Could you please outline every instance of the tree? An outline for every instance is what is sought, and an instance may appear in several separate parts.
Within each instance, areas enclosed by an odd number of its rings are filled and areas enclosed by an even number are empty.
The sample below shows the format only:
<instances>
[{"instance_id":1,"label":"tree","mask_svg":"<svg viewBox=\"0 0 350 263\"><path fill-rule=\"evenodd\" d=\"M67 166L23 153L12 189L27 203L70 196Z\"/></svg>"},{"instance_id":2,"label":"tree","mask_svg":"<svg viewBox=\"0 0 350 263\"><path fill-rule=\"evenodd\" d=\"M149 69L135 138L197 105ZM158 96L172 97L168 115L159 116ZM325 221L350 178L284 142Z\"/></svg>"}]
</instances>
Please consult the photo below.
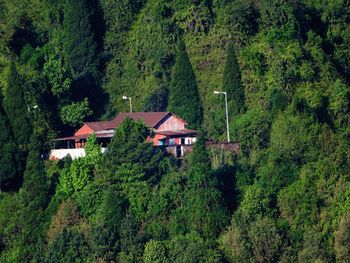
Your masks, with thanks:
<instances>
[{"instance_id":1,"label":"tree","mask_svg":"<svg viewBox=\"0 0 350 263\"><path fill-rule=\"evenodd\" d=\"M104 17L106 21L107 32L105 36L105 43L106 49L113 53L116 53L122 49L126 38L125 36L131 26L136 15L139 11L146 1L144 0L121 0L117 1L109 0L102 0L101 3L104 13Z\"/></svg>"},{"instance_id":2,"label":"tree","mask_svg":"<svg viewBox=\"0 0 350 263\"><path fill-rule=\"evenodd\" d=\"M206 147L205 140L202 134L197 139L197 140L193 148L193 150L190 156L189 157L189 161L192 168L199 168L204 172L209 172L211 169L211 162L208 151Z\"/></svg>"},{"instance_id":3,"label":"tree","mask_svg":"<svg viewBox=\"0 0 350 263\"><path fill-rule=\"evenodd\" d=\"M67 105L62 107L60 113L61 120L66 124L73 126L81 125L86 117L92 115L92 111L89 107L89 102L87 98L86 98L82 101L78 102Z\"/></svg>"},{"instance_id":4,"label":"tree","mask_svg":"<svg viewBox=\"0 0 350 263\"><path fill-rule=\"evenodd\" d=\"M271 93L270 98L270 108L273 115L275 115L286 108L288 102L286 97L280 89L276 89Z\"/></svg>"},{"instance_id":5,"label":"tree","mask_svg":"<svg viewBox=\"0 0 350 263\"><path fill-rule=\"evenodd\" d=\"M154 91L149 95L144 103L143 109L147 112L158 112L165 111L167 107L169 92L167 87L160 87Z\"/></svg>"},{"instance_id":6,"label":"tree","mask_svg":"<svg viewBox=\"0 0 350 263\"><path fill-rule=\"evenodd\" d=\"M20 220L19 218L21 232L19 245L21 249L20 257L20 261L30 261L33 256L36 249L35 245L43 235L44 211L49 202L49 188L48 186L45 168L41 156L42 148L41 143L42 139L35 134L32 134L31 142L29 146L30 150L26 165L24 176L23 185L21 189L20 194L22 208L20 212Z\"/></svg>"},{"instance_id":7,"label":"tree","mask_svg":"<svg viewBox=\"0 0 350 263\"><path fill-rule=\"evenodd\" d=\"M60 205L57 211L57 212L51 220L50 226L47 232L47 237L49 242L53 241L56 237L57 236L64 231L64 229L70 228L74 226L79 224L81 219L76 204L71 200L66 200L68 201L63 201Z\"/></svg>"},{"instance_id":8,"label":"tree","mask_svg":"<svg viewBox=\"0 0 350 263\"><path fill-rule=\"evenodd\" d=\"M63 45L66 58L67 61L74 71L74 73L78 76L84 75L87 71L91 70L96 58L96 46L93 33L91 27L91 23L90 19L91 15L91 10L88 8L86 0L67 0L64 10L64 32L65 40Z\"/></svg>"},{"instance_id":9,"label":"tree","mask_svg":"<svg viewBox=\"0 0 350 263\"><path fill-rule=\"evenodd\" d=\"M44 165L42 159L42 153L43 149L41 139L35 134L32 135L30 146L30 150L25 169L24 176L23 185L21 190L23 200L25 205L31 204L37 209L42 209L46 207L48 203L48 189L46 173Z\"/></svg>"},{"instance_id":10,"label":"tree","mask_svg":"<svg viewBox=\"0 0 350 263\"><path fill-rule=\"evenodd\" d=\"M269 218L261 218L251 224L248 234L250 241L252 244L253 254L254 256L252 261L257 262L277 262L278 256L281 249L282 242L282 238L278 231L277 227L275 226L275 222Z\"/></svg>"},{"instance_id":11,"label":"tree","mask_svg":"<svg viewBox=\"0 0 350 263\"><path fill-rule=\"evenodd\" d=\"M334 262L335 260L333 253L329 253L329 248L330 248L321 232L318 232L311 228L312 229L308 229L304 232L303 245L298 254L298 262L304 262L308 263L315 262ZM348 262L348 260L341 260L338 262Z\"/></svg>"},{"instance_id":12,"label":"tree","mask_svg":"<svg viewBox=\"0 0 350 263\"><path fill-rule=\"evenodd\" d=\"M131 166L137 165L141 167L141 172L144 172L146 177L152 176L156 177L160 171L160 165L163 155L161 151L154 147L148 142L146 140L150 134L149 129L140 121L135 122L131 119L127 117L123 122L116 130L113 139L109 145L109 149L104 159L103 166L109 169L106 174L111 173L114 175L118 170L119 166L123 164L131 164Z\"/></svg>"},{"instance_id":13,"label":"tree","mask_svg":"<svg viewBox=\"0 0 350 263\"><path fill-rule=\"evenodd\" d=\"M84 235L74 228L69 229L65 229L59 234L55 238L49 245L47 254L46 258L46 262L77 262L87 262L86 257L89 255L90 249Z\"/></svg>"},{"instance_id":14,"label":"tree","mask_svg":"<svg viewBox=\"0 0 350 263\"><path fill-rule=\"evenodd\" d=\"M189 58L186 49L184 42L181 40L178 46L175 65L174 65L172 73L172 77L169 90L170 91L169 100L169 111L171 111L185 119L188 123L194 127L199 127L202 122L202 107L199 94L195 75Z\"/></svg>"},{"instance_id":15,"label":"tree","mask_svg":"<svg viewBox=\"0 0 350 263\"><path fill-rule=\"evenodd\" d=\"M96 212L95 218L96 223L92 231L92 246L94 250L96 257L102 257L106 260L112 260L116 257L116 253L120 251L120 241L119 243L120 236L121 226L123 219L125 215L125 199L112 187L110 187L102 193L102 199Z\"/></svg>"},{"instance_id":16,"label":"tree","mask_svg":"<svg viewBox=\"0 0 350 263\"><path fill-rule=\"evenodd\" d=\"M13 182L13 178L14 180L18 174L18 157L14 141L7 121L1 106L0 104L0 164L0 192L5 189L6 190L8 186L11 186Z\"/></svg>"},{"instance_id":17,"label":"tree","mask_svg":"<svg viewBox=\"0 0 350 263\"><path fill-rule=\"evenodd\" d=\"M236 218L233 218L232 222L228 229L226 233L220 237L220 240L221 248L225 254L228 259L232 262L249 262L249 259L250 253L248 253L248 247L244 231L240 227L234 219Z\"/></svg>"},{"instance_id":18,"label":"tree","mask_svg":"<svg viewBox=\"0 0 350 263\"><path fill-rule=\"evenodd\" d=\"M275 29L280 29L278 33L288 36L292 35L296 33L296 20L293 14L293 9L287 0L262 0L259 6L260 15L261 15L260 21L260 25L262 29L268 30L272 28Z\"/></svg>"},{"instance_id":19,"label":"tree","mask_svg":"<svg viewBox=\"0 0 350 263\"><path fill-rule=\"evenodd\" d=\"M210 243L206 240L202 238L195 232L192 232L186 235L180 235L176 236L169 241L168 248L168 254L172 262L180 263L181 262L212 262L214 263L219 262L223 262L220 254L217 250L210 248Z\"/></svg>"},{"instance_id":20,"label":"tree","mask_svg":"<svg viewBox=\"0 0 350 263\"><path fill-rule=\"evenodd\" d=\"M163 243L159 241L155 240L150 240L150 241L146 243L144 251L143 258L145 263L163 263L168 262L168 260L166 256L166 249Z\"/></svg>"},{"instance_id":21,"label":"tree","mask_svg":"<svg viewBox=\"0 0 350 263\"><path fill-rule=\"evenodd\" d=\"M236 56L234 47L232 43L230 43L227 50L227 55L226 62L224 70L223 79L223 91L227 92L228 101L230 106L230 112L233 112L234 115L244 112L244 90L241 81L240 71Z\"/></svg>"},{"instance_id":22,"label":"tree","mask_svg":"<svg viewBox=\"0 0 350 263\"><path fill-rule=\"evenodd\" d=\"M20 75L17 71L15 63L11 62L8 75L8 83L5 95L4 103L4 107L14 136L15 142L19 145L20 149L24 150L28 144L30 137L32 129L31 124L28 117L28 110L26 101L25 96L25 85Z\"/></svg>"},{"instance_id":23,"label":"tree","mask_svg":"<svg viewBox=\"0 0 350 263\"><path fill-rule=\"evenodd\" d=\"M350 214L346 214L342 219L339 225L339 229L336 233L335 238L334 248L336 253L337 259L338 257L339 262L349 262L350 258Z\"/></svg>"},{"instance_id":24,"label":"tree","mask_svg":"<svg viewBox=\"0 0 350 263\"><path fill-rule=\"evenodd\" d=\"M69 168L62 169L59 179L59 184L56 190L60 192L66 196L70 196L83 190L86 185L92 180L93 172L93 166L89 159L87 157L81 158L74 160Z\"/></svg>"},{"instance_id":25,"label":"tree","mask_svg":"<svg viewBox=\"0 0 350 263\"><path fill-rule=\"evenodd\" d=\"M227 211L223 204L223 200L222 195L218 188L218 181L211 169L211 161L205 143L204 138L199 137L189 158L191 167L189 168L187 184L183 194L184 194L185 204L183 208L180 208L184 213L187 224L191 230L195 231L206 239L215 238L222 228L228 222Z\"/></svg>"}]
</instances>

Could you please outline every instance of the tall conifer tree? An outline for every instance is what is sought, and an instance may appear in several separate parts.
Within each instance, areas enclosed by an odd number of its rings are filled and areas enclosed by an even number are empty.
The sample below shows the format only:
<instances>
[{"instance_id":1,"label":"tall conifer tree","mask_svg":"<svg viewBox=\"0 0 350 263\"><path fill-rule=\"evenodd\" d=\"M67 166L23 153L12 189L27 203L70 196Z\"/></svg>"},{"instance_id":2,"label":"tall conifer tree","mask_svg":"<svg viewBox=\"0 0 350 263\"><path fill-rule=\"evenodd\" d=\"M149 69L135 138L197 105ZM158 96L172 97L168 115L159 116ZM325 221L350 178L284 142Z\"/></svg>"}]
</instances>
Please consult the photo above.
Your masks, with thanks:
<instances>
[{"instance_id":1,"label":"tall conifer tree","mask_svg":"<svg viewBox=\"0 0 350 263\"><path fill-rule=\"evenodd\" d=\"M90 20L91 16L91 10L88 8L86 0L67 0L64 10L64 31L65 35L64 46L64 50L67 61L77 75L78 76L82 75L91 69L95 59L96 53L96 46Z\"/></svg>"},{"instance_id":2,"label":"tall conifer tree","mask_svg":"<svg viewBox=\"0 0 350 263\"><path fill-rule=\"evenodd\" d=\"M223 78L223 91L226 91L227 93L230 109L228 109L236 115L244 111L244 90L241 82L239 65L238 64L234 47L232 43L230 43L227 51L227 55Z\"/></svg>"},{"instance_id":3,"label":"tall conifer tree","mask_svg":"<svg viewBox=\"0 0 350 263\"><path fill-rule=\"evenodd\" d=\"M201 171L205 173L209 173L211 170L211 162L207 148L206 149L205 138L201 134L197 139L197 140L193 148L193 150L190 156L189 155L189 159L191 167L201 169Z\"/></svg>"},{"instance_id":4,"label":"tall conifer tree","mask_svg":"<svg viewBox=\"0 0 350 263\"><path fill-rule=\"evenodd\" d=\"M11 180L15 179L18 171L18 161L15 144L12 135L6 118L2 109L2 107L0 104L0 192L5 189L12 184Z\"/></svg>"},{"instance_id":5,"label":"tall conifer tree","mask_svg":"<svg viewBox=\"0 0 350 263\"><path fill-rule=\"evenodd\" d=\"M187 221L191 229L196 231L206 238L214 238L220 231L227 222L228 218L228 214L223 204L223 200L221 192L219 190L217 179L212 170L210 157L206 146L204 137L201 135L197 140L189 157L190 167L187 188L185 191L186 204L185 208Z\"/></svg>"},{"instance_id":6,"label":"tall conifer tree","mask_svg":"<svg viewBox=\"0 0 350 263\"><path fill-rule=\"evenodd\" d=\"M176 62L173 68L172 79L170 85L169 110L180 116L186 120L191 125L198 128L202 122L202 107L199 95L198 88L195 75L183 41L180 41L177 52Z\"/></svg>"},{"instance_id":7,"label":"tall conifer tree","mask_svg":"<svg viewBox=\"0 0 350 263\"><path fill-rule=\"evenodd\" d=\"M31 138L29 148L30 149L24 174L23 185L20 192L21 196L22 207L20 215L19 223L21 227L21 245L20 262L29 262L34 254L39 241L43 236L44 210L47 206L49 201L48 196L49 188L45 168L41 157L42 149L42 139L34 132Z\"/></svg>"},{"instance_id":8,"label":"tall conifer tree","mask_svg":"<svg viewBox=\"0 0 350 263\"><path fill-rule=\"evenodd\" d=\"M22 191L23 189L22 196L26 206L29 203L36 206L36 209L43 208L47 205L47 193L48 187L46 181L46 174L44 165L41 157L42 151L42 139L38 135L34 133L31 137L30 148L25 170Z\"/></svg>"},{"instance_id":9,"label":"tall conifer tree","mask_svg":"<svg viewBox=\"0 0 350 263\"><path fill-rule=\"evenodd\" d=\"M17 70L14 62L12 62L10 66L8 77L8 83L5 96L4 103L4 107L14 136L15 142L19 145L22 150L28 145L32 129L28 116L28 109L25 98L25 87L21 78Z\"/></svg>"}]
</instances>

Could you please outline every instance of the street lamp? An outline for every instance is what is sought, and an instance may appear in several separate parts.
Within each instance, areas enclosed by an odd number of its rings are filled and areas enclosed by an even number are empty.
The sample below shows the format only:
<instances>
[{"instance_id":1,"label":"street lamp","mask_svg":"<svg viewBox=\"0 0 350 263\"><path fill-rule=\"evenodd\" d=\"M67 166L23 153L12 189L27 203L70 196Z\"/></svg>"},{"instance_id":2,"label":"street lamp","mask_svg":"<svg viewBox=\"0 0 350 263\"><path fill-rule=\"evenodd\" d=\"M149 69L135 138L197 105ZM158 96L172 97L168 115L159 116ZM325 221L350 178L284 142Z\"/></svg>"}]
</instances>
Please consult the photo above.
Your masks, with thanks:
<instances>
[{"instance_id":1,"label":"street lamp","mask_svg":"<svg viewBox=\"0 0 350 263\"><path fill-rule=\"evenodd\" d=\"M227 92L218 91L214 91L214 94L224 94L225 96L225 102L226 114L226 118L227 134L227 142L230 142L230 134L229 127L228 112L227 96Z\"/></svg>"},{"instance_id":2,"label":"street lamp","mask_svg":"<svg viewBox=\"0 0 350 263\"><path fill-rule=\"evenodd\" d=\"M38 105L34 105L34 106L29 107L31 106L26 107L28 108L28 112L30 112L31 109L37 109L38 107Z\"/></svg>"},{"instance_id":3,"label":"street lamp","mask_svg":"<svg viewBox=\"0 0 350 263\"><path fill-rule=\"evenodd\" d=\"M132 106L131 97L123 96L122 98L125 100L129 100L130 106L130 111L132 114Z\"/></svg>"}]
</instances>

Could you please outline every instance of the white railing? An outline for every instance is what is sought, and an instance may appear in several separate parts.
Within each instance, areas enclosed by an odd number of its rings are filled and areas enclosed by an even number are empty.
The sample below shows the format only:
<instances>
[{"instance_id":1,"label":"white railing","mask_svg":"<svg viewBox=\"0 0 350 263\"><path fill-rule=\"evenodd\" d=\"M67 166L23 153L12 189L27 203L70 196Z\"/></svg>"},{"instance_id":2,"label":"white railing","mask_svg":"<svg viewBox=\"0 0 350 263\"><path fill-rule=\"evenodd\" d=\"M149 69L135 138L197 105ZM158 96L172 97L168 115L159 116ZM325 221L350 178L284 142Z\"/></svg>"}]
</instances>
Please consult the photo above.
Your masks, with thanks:
<instances>
[{"instance_id":1,"label":"white railing","mask_svg":"<svg viewBox=\"0 0 350 263\"><path fill-rule=\"evenodd\" d=\"M85 157L85 152L84 148L74 148L70 149L54 149L50 151L49 158L51 160L57 160L62 159L69 155L70 155L73 160L78 158ZM104 153L107 151L107 148L101 148L101 152Z\"/></svg>"}]
</instances>

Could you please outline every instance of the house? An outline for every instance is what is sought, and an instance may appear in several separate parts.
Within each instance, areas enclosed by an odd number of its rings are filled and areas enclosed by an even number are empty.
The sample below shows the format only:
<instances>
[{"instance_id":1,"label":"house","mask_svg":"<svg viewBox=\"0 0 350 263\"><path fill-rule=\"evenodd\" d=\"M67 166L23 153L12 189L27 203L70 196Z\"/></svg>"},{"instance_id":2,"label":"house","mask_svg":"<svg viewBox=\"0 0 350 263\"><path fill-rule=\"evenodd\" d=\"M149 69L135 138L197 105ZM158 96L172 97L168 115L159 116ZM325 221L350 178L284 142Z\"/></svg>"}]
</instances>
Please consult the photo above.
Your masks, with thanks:
<instances>
[{"instance_id":1,"label":"house","mask_svg":"<svg viewBox=\"0 0 350 263\"><path fill-rule=\"evenodd\" d=\"M83 149L87 139L91 134L95 134L98 142L102 147L102 151L106 151L106 147L114 135L114 130L119 127L122 122L128 117L136 121L140 120L143 121L146 126L153 130L154 136L147 139L149 141L155 146L164 148L170 153L178 157L184 156L190 149L196 140L198 134L197 130L186 129L187 122L174 114L170 112L142 112L128 113L122 112L113 119L109 121L89 122L85 122L80 129L75 132L73 136L55 139L54 141L55 147L50 153L50 159L61 159L70 154L73 159L85 156L85 152Z\"/></svg>"}]
</instances>

